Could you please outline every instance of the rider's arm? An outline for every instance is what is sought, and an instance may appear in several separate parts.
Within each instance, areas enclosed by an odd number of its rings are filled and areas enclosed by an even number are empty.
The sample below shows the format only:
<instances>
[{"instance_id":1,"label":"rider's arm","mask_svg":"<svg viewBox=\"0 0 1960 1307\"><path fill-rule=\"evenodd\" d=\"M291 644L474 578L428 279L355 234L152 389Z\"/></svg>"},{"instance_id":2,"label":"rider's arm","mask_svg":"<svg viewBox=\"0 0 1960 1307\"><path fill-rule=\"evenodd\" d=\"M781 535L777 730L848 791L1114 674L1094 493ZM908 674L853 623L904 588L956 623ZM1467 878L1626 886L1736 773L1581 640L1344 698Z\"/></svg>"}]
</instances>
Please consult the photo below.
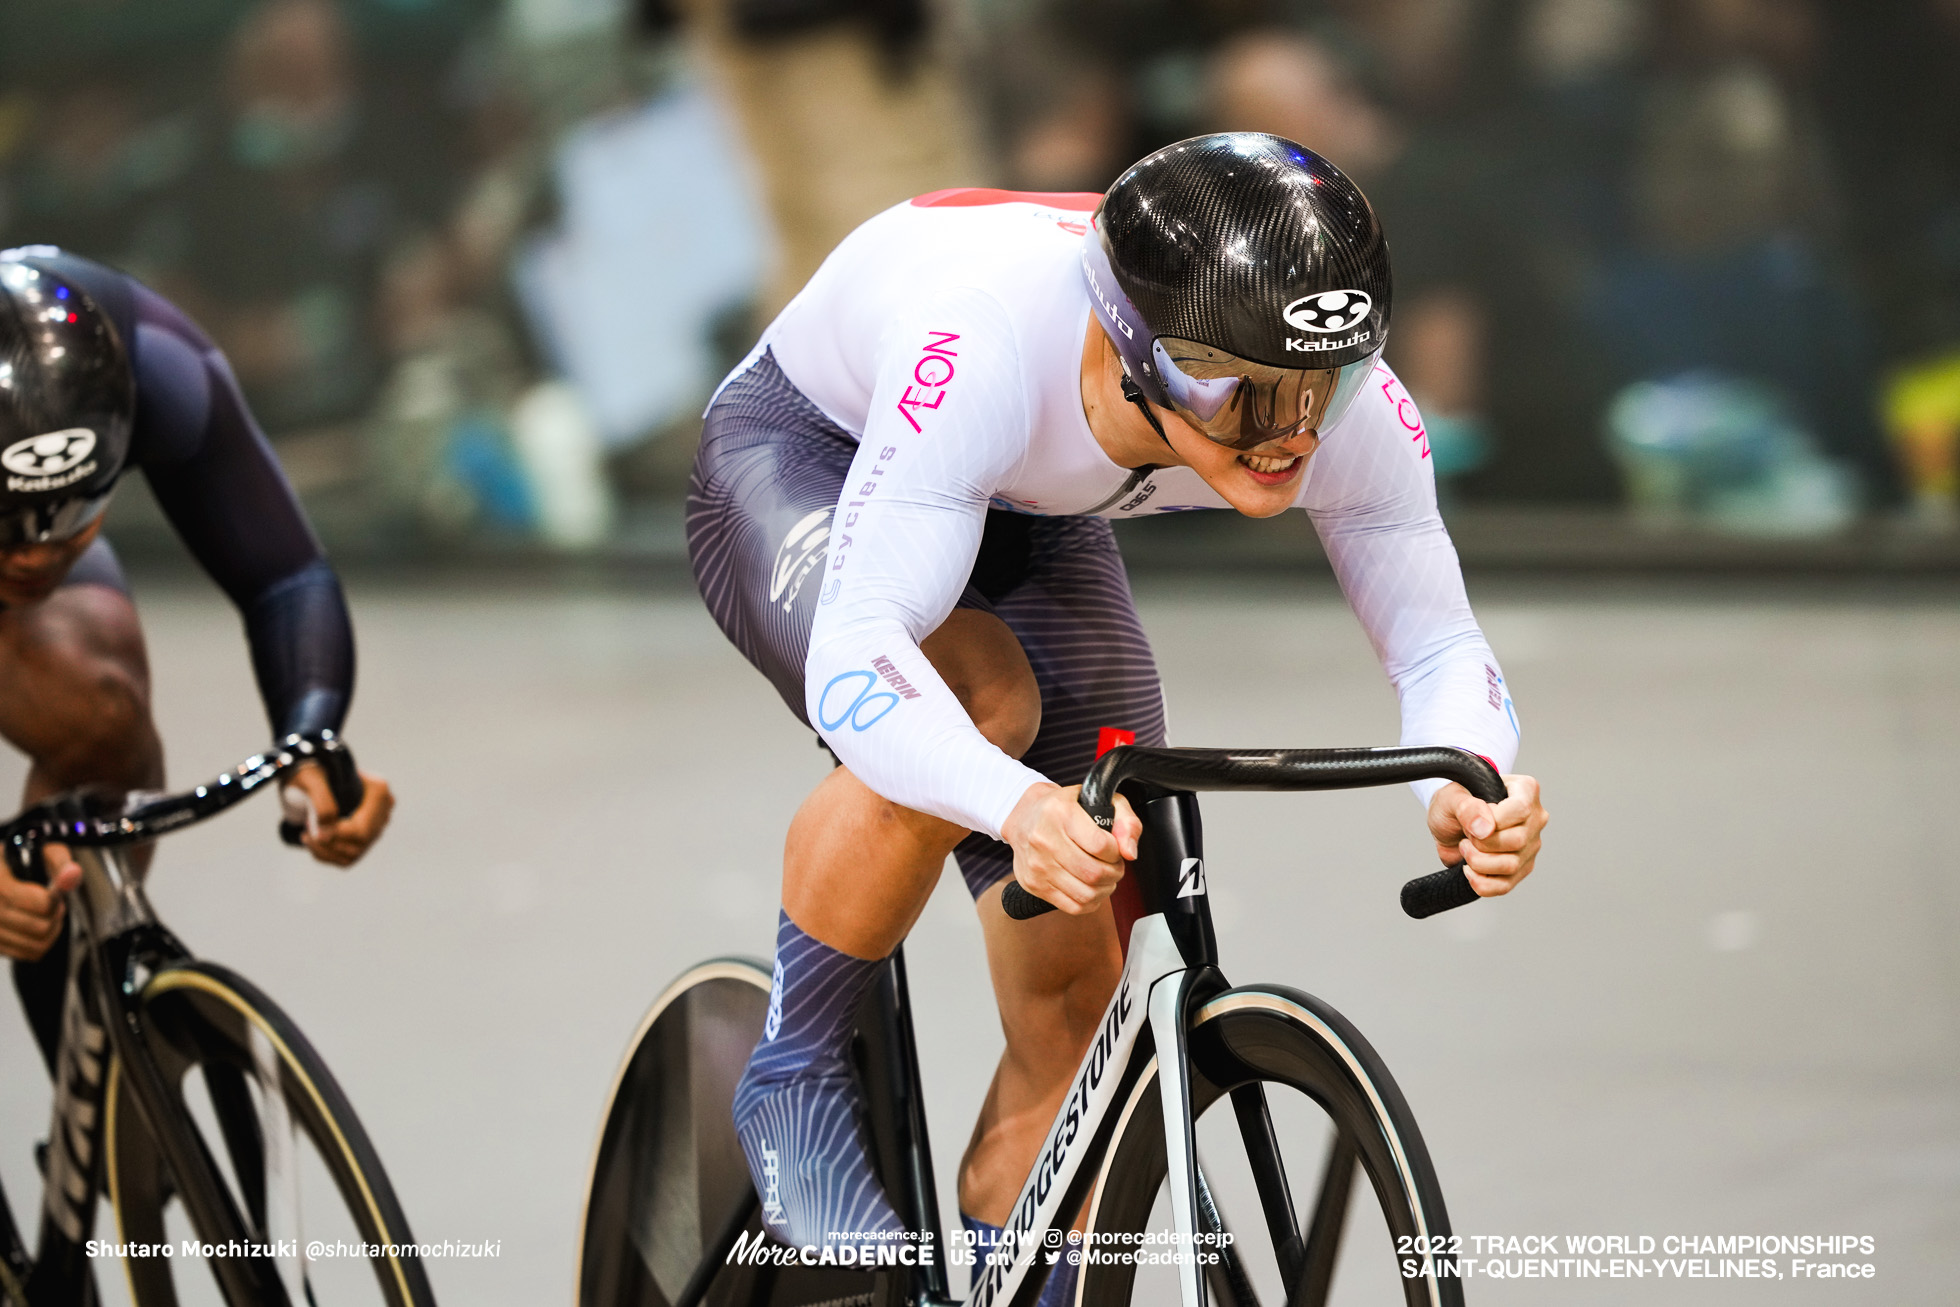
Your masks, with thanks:
<instances>
[{"instance_id":1,"label":"rider's arm","mask_svg":"<svg viewBox=\"0 0 1960 1307\"><path fill-rule=\"evenodd\" d=\"M1400 698L1403 745L1449 745L1479 753L1505 773L1514 765L1519 740L1517 723L1500 667L1470 609L1456 552L1438 513L1433 472L1419 414L1389 369L1379 366L1366 393L1318 450L1305 502L1346 596ZM1431 780L1413 787L1424 804L1444 782Z\"/></svg>"},{"instance_id":2,"label":"rider's arm","mask_svg":"<svg viewBox=\"0 0 1960 1307\"><path fill-rule=\"evenodd\" d=\"M340 585L221 353L203 332L160 296L138 286L136 361L138 387L137 436L134 447L161 507L190 551L239 609L245 624L258 686L276 735L340 727L351 697L354 671L353 634Z\"/></svg>"},{"instance_id":3,"label":"rider's arm","mask_svg":"<svg viewBox=\"0 0 1960 1307\"><path fill-rule=\"evenodd\" d=\"M842 762L871 789L894 802L994 836L1027 788L1045 779L988 742L918 647L950 613L966 584L978 550L989 500L1026 454L1029 420L1025 386L1010 319L994 299L978 291L959 289L940 293L886 334L865 429L837 506L806 666L806 702L809 719Z\"/></svg>"}]
</instances>

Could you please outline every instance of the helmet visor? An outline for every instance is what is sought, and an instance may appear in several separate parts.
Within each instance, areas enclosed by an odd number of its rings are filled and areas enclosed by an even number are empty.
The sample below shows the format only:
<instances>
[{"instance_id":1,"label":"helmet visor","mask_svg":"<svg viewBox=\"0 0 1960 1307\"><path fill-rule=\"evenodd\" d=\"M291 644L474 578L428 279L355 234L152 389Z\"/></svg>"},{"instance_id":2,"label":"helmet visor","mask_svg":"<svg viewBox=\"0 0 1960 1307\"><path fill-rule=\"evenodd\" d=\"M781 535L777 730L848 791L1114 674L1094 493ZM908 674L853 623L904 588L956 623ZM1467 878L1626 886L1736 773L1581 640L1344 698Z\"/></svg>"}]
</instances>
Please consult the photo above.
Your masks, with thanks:
<instances>
[{"instance_id":1,"label":"helmet visor","mask_svg":"<svg viewBox=\"0 0 1960 1307\"><path fill-rule=\"evenodd\" d=\"M110 491L99 495L48 503L0 508L0 549L66 541L82 533L102 515L110 498Z\"/></svg>"},{"instance_id":2,"label":"helmet visor","mask_svg":"<svg viewBox=\"0 0 1960 1307\"><path fill-rule=\"evenodd\" d=\"M1173 409L1210 439L1238 451L1333 426L1360 393L1381 352L1341 367L1322 369L1286 369L1252 362L1212 347L1171 337L1159 337L1152 344L1152 356Z\"/></svg>"}]
</instances>

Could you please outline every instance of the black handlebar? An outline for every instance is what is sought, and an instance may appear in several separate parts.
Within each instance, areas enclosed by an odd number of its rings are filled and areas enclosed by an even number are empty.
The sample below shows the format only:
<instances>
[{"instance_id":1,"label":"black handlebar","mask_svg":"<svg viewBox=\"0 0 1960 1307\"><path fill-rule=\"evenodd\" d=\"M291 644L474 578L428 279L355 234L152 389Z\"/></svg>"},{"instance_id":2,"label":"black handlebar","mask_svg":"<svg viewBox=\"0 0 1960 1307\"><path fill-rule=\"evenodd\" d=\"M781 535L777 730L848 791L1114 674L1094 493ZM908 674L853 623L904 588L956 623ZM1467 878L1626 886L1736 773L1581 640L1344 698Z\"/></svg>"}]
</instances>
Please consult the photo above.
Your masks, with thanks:
<instances>
[{"instance_id":1,"label":"black handlebar","mask_svg":"<svg viewBox=\"0 0 1960 1307\"><path fill-rule=\"evenodd\" d=\"M337 801L346 813L359 805L363 790L351 753L333 730L321 732L289 736L270 751L249 757L232 770L180 794L161 796L112 813L80 815L69 796L60 796L34 805L0 827L0 845L12 849L53 841L79 846L106 847L140 843L211 817L312 760L323 765Z\"/></svg>"},{"instance_id":2,"label":"black handlebar","mask_svg":"<svg viewBox=\"0 0 1960 1307\"><path fill-rule=\"evenodd\" d=\"M1238 750L1123 746L1102 755L1084 780L1079 797L1080 806L1106 831L1114 826L1114 798L1126 782L1137 781L1176 791L1302 791L1359 788L1436 778L1459 782L1476 797L1495 804L1508 796L1503 781L1491 764L1467 750L1439 747L1359 749ZM1461 867L1446 867L1405 883L1400 898L1406 914L1419 919L1474 901L1478 897ZM1011 880L1003 891L1002 906L1010 917L1023 921L1055 909Z\"/></svg>"}]
</instances>

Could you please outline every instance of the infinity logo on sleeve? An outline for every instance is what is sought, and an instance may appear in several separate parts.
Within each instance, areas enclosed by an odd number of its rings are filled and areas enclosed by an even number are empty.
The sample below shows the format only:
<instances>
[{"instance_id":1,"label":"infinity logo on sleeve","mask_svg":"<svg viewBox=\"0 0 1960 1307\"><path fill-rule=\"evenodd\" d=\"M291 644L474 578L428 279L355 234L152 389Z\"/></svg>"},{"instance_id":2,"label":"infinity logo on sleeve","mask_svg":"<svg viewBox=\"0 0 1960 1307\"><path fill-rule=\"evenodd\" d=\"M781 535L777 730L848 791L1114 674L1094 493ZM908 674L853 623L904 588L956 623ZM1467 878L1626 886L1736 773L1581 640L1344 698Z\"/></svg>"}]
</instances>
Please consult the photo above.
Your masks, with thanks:
<instances>
[{"instance_id":1,"label":"infinity logo on sleeve","mask_svg":"<svg viewBox=\"0 0 1960 1307\"><path fill-rule=\"evenodd\" d=\"M838 674L826 684L817 704L818 724L823 731L836 731L848 724L855 733L867 730L900 704L900 695L887 691L872 692L880 683L877 674L868 668Z\"/></svg>"}]
</instances>

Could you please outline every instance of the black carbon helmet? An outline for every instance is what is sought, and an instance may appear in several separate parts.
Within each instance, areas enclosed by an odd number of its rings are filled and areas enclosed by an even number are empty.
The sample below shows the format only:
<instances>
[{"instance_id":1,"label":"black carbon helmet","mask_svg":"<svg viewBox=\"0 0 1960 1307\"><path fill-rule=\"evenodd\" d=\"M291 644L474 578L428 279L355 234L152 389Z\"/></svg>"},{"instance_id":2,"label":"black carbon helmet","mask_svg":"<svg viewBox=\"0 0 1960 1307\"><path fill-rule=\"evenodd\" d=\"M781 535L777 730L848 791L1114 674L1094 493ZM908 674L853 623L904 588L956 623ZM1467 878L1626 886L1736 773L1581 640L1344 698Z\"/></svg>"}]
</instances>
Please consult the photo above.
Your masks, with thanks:
<instances>
[{"instance_id":1,"label":"black carbon helmet","mask_svg":"<svg viewBox=\"0 0 1960 1307\"><path fill-rule=\"evenodd\" d=\"M0 251L0 548L72 537L100 515L127 459L134 417L135 389L128 349L113 318L60 266L69 259L49 246Z\"/></svg>"},{"instance_id":2,"label":"black carbon helmet","mask_svg":"<svg viewBox=\"0 0 1960 1307\"><path fill-rule=\"evenodd\" d=\"M1387 338L1393 282L1388 247L1376 214L1358 188L1333 164L1292 141L1259 133L1223 133L1189 139L1158 150L1131 167L1108 189L1085 238L1083 268L1097 313L1143 397L1197 419L1213 440L1243 448L1306 426L1332 425L1359 390ZM1265 397L1260 405L1239 402L1256 393Z\"/></svg>"}]
</instances>

